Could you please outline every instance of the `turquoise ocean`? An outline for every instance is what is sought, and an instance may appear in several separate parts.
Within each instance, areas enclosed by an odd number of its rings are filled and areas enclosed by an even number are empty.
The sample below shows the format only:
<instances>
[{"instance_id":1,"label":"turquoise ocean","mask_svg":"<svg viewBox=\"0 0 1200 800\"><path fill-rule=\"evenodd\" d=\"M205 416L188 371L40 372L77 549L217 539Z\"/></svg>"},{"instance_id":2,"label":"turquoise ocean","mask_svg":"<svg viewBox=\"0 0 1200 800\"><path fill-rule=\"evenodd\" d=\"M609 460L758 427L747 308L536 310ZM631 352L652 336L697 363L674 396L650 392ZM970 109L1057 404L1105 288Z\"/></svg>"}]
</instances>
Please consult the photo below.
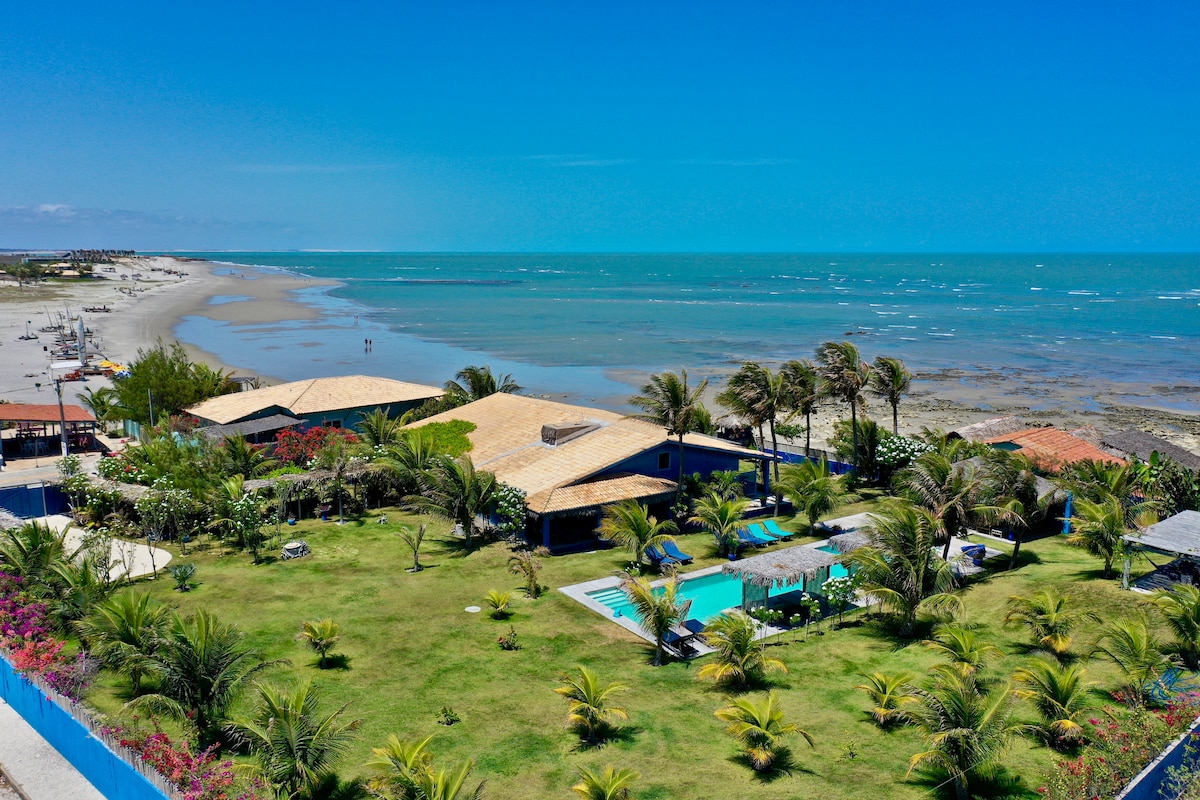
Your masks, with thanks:
<instances>
[{"instance_id":1,"label":"turquoise ocean","mask_svg":"<svg viewBox=\"0 0 1200 800\"><path fill-rule=\"evenodd\" d=\"M532 391L619 406L637 374L681 367L703 374L726 371L749 359L767 362L811 356L816 345L828 339L852 339L868 357L883 354L902 357L914 370L1017 371L1055 377L1092 376L1106 381L1160 383L1196 379L1200 342L1200 254L469 254L224 252L180 254L211 260L251 278L263 269L338 281L337 287L302 289L297 297L321 310L318 321L232 325L193 315L180 322L175 335L241 367L285 379L362 372L439 385L465 364L486 363L513 375ZM363 338L374 339L373 352L363 354Z\"/></svg>"}]
</instances>

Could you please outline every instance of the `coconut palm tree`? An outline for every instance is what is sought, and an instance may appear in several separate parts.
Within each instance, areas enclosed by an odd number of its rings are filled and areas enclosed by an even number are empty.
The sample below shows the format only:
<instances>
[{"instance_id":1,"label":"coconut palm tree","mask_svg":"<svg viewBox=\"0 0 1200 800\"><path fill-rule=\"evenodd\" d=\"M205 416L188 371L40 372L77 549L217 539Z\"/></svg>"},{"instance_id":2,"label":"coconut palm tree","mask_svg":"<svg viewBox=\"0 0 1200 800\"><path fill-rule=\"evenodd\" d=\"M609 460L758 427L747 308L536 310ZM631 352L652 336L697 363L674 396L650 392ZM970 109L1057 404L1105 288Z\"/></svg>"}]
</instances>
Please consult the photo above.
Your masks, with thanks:
<instances>
[{"instance_id":1,"label":"coconut palm tree","mask_svg":"<svg viewBox=\"0 0 1200 800\"><path fill-rule=\"evenodd\" d=\"M804 359L794 359L786 362L781 366L780 371L789 398L788 405L793 414L803 414L805 418L805 455L809 458L811 450L811 416L816 412L821 395L820 377L816 368L811 361Z\"/></svg>"},{"instance_id":2,"label":"coconut palm tree","mask_svg":"<svg viewBox=\"0 0 1200 800\"><path fill-rule=\"evenodd\" d=\"M639 624L654 637L655 647L654 666L662 666L663 643L667 633L672 627L686 619L691 607L692 601L679 598L681 582L673 575L656 591L645 578L624 573L620 586L633 605Z\"/></svg>"},{"instance_id":3,"label":"coconut palm tree","mask_svg":"<svg viewBox=\"0 0 1200 800\"><path fill-rule=\"evenodd\" d=\"M850 406L853 449L852 468L857 470L858 460L858 431L857 412L864 404L863 394L871 374L870 365L863 360L857 348L849 341L838 342L828 341L820 345L817 350L818 370L824 395L846 403Z\"/></svg>"},{"instance_id":4,"label":"coconut palm tree","mask_svg":"<svg viewBox=\"0 0 1200 800\"><path fill-rule=\"evenodd\" d=\"M1008 610L1004 618L1005 624L1019 623L1027 627L1034 647L1044 650L1061 660L1068 655L1072 642L1071 633L1083 619L1089 619L1094 621L1098 619L1095 614L1075 611L1070 608L1069 597L1052 586L1026 597L1013 595L1008 598Z\"/></svg>"},{"instance_id":5,"label":"coconut palm tree","mask_svg":"<svg viewBox=\"0 0 1200 800\"><path fill-rule=\"evenodd\" d=\"M879 356L873 361L867 388L869 394L885 400L891 406L893 419L893 435L898 435L898 406L903 396L909 392L913 376L907 369L903 361L894 357Z\"/></svg>"},{"instance_id":6,"label":"coconut palm tree","mask_svg":"<svg viewBox=\"0 0 1200 800\"><path fill-rule=\"evenodd\" d=\"M510 574L519 575L525 579L526 597L536 599L541 595L542 587L539 582L539 575L542 568L541 557L550 555L550 551L543 547L538 547L531 550L525 549L518 551L509 557L508 562Z\"/></svg>"},{"instance_id":7,"label":"coconut palm tree","mask_svg":"<svg viewBox=\"0 0 1200 800\"><path fill-rule=\"evenodd\" d=\"M1096 502L1080 497L1074 499L1071 521L1071 531L1066 539L1067 543L1083 548L1089 553L1103 559L1104 566L1103 575L1107 578L1113 577L1112 564L1117 555L1124 551L1122 537L1131 531L1126 522L1126 512L1117 497L1110 496L1102 502Z\"/></svg>"},{"instance_id":8,"label":"coconut palm tree","mask_svg":"<svg viewBox=\"0 0 1200 800\"><path fill-rule=\"evenodd\" d=\"M855 496L847 490L843 477L831 475L826 457L822 456L819 462L806 461L785 467L782 476L776 483L777 492L783 493L792 501L796 508L803 511L808 520L810 531L814 528L818 519Z\"/></svg>"},{"instance_id":9,"label":"coconut palm tree","mask_svg":"<svg viewBox=\"0 0 1200 800\"><path fill-rule=\"evenodd\" d=\"M254 756L259 774L276 789L277 796L292 800L308 793L334 772L338 762L348 751L363 720L342 720L346 705L328 714L322 713L317 690L309 681L304 681L290 692L268 684L258 684L258 702L253 716L230 724L228 731L231 739L248 747Z\"/></svg>"},{"instance_id":10,"label":"coconut palm tree","mask_svg":"<svg viewBox=\"0 0 1200 800\"><path fill-rule=\"evenodd\" d=\"M1111 661L1117 666L1123 677L1123 690L1131 703L1141 705L1150 700L1155 685L1167 671L1175 666L1174 659L1166 654L1160 641L1144 615L1138 615L1112 621L1103 628L1094 653Z\"/></svg>"},{"instance_id":11,"label":"coconut palm tree","mask_svg":"<svg viewBox=\"0 0 1200 800\"><path fill-rule=\"evenodd\" d=\"M383 747L372 749L373 758L364 765L378 774L368 782L369 789L378 796L390 800L420 800L418 776L432 769L432 754L428 748L432 735L420 740L401 740L394 734L390 734Z\"/></svg>"},{"instance_id":12,"label":"coconut palm tree","mask_svg":"<svg viewBox=\"0 0 1200 800\"><path fill-rule=\"evenodd\" d=\"M975 674L990 660L1001 657L1004 653L996 646L982 641L974 627L960 622L940 624L934 630L933 638L924 642L925 646L950 660L950 666L965 674Z\"/></svg>"},{"instance_id":13,"label":"coconut palm tree","mask_svg":"<svg viewBox=\"0 0 1200 800\"><path fill-rule=\"evenodd\" d=\"M933 550L938 523L927 510L905 501L897 501L889 504L879 513L871 515L871 544L854 550L850 555L851 562L857 566L862 591L879 601L883 608L899 615L901 635L912 636L918 611L923 608L935 609L955 605L958 599L950 594L956 583L952 565L936 556Z\"/></svg>"},{"instance_id":14,"label":"coconut palm tree","mask_svg":"<svg viewBox=\"0 0 1200 800\"><path fill-rule=\"evenodd\" d=\"M490 366L480 366L472 365L463 368L456 375L456 380L447 381L444 386L444 390L455 406L463 405L497 393L519 393L523 388L515 382L510 374L494 375Z\"/></svg>"},{"instance_id":15,"label":"coconut palm tree","mask_svg":"<svg viewBox=\"0 0 1200 800\"><path fill-rule=\"evenodd\" d=\"M757 771L766 771L771 769L780 753L783 737L794 733L800 735L811 746L815 745L811 735L798 727L795 723L786 722L777 692L771 691L763 699L743 698L735 699L731 705L714 712L717 718L728 723L727 732L740 743L753 768Z\"/></svg>"},{"instance_id":16,"label":"coconut palm tree","mask_svg":"<svg viewBox=\"0 0 1200 800\"><path fill-rule=\"evenodd\" d=\"M250 478L259 477L271 471L279 466L279 462L267 455L265 447L257 447L248 443L244 436L237 435L227 437L222 444L221 450L227 474L240 475Z\"/></svg>"},{"instance_id":17,"label":"coconut palm tree","mask_svg":"<svg viewBox=\"0 0 1200 800\"><path fill-rule=\"evenodd\" d=\"M1200 588L1189 585L1175 585L1169 590L1161 589L1154 592L1151 601L1162 614L1175 639L1170 649L1180 657L1188 669L1194 672L1200 669Z\"/></svg>"},{"instance_id":18,"label":"coconut palm tree","mask_svg":"<svg viewBox=\"0 0 1200 800\"><path fill-rule=\"evenodd\" d=\"M49 609L60 627L68 632L75 623L89 615L93 609L112 595L120 585L107 579L108 564L100 564L91 556L81 556L71 560L60 561L52 565L46 578L49 586Z\"/></svg>"},{"instance_id":19,"label":"coconut palm tree","mask_svg":"<svg viewBox=\"0 0 1200 800\"><path fill-rule=\"evenodd\" d=\"M896 482L902 494L931 512L933 519L937 521L937 538L944 548L942 558L949 559L950 538L964 534L971 515L975 512L983 487L982 477L973 466L963 466L935 452L921 455L897 476Z\"/></svg>"},{"instance_id":20,"label":"coconut palm tree","mask_svg":"<svg viewBox=\"0 0 1200 800\"><path fill-rule=\"evenodd\" d=\"M17 528L7 530L0 534L0 570L21 578L29 593L39 597L46 596L50 590L49 580L53 567L70 559L75 554L67 552L64 544L66 531L57 532L45 524L34 521Z\"/></svg>"},{"instance_id":21,"label":"coconut palm tree","mask_svg":"<svg viewBox=\"0 0 1200 800\"><path fill-rule=\"evenodd\" d=\"M301 632L295 638L306 643L319 657L318 667L322 669L326 668L328 654L340 639L340 627L331 619L327 618L323 620L304 621Z\"/></svg>"},{"instance_id":22,"label":"coconut palm tree","mask_svg":"<svg viewBox=\"0 0 1200 800\"><path fill-rule=\"evenodd\" d=\"M723 557L734 550L739 544L737 532L742 526L750 501L740 497L725 497L714 492L698 500L695 506L693 516L689 519L689 523L701 525L712 533L717 541L719 555Z\"/></svg>"},{"instance_id":23,"label":"coconut palm tree","mask_svg":"<svg viewBox=\"0 0 1200 800\"><path fill-rule=\"evenodd\" d=\"M103 387L96 389L88 388L76 395L80 404L89 410L97 421L104 422L118 412L116 392L110 387Z\"/></svg>"},{"instance_id":24,"label":"coconut palm tree","mask_svg":"<svg viewBox=\"0 0 1200 800\"><path fill-rule=\"evenodd\" d=\"M630 404L641 409L643 413L632 416L659 425L664 428L669 435L677 438L679 467L677 485L677 498L682 491L684 472L684 436L693 429L695 410L708 384L707 378L694 388L689 387L686 369L681 369L679 373L667 372L652 375L648 382L641 387L640 393L630 398Z\"/></svg>"},{"instance_id":25,"label":"coconut palm tree","mask_svg":"<svg viewBox=\"0 0 1200 800\"><path fill-rule=\"evenodd\" d=\"M765 644L755 639L759 630L754 620L741 611L731 611L720 615L706 626L703 635L706 644L717 651L714 659L700 668L696 678L724 682L739 687L760 681L767 672L773 671L788 672L787 668L783 661L766 656Z\"/></svg>"},{"instance_id":26,"label":"coconut palm tree","mask_svg":"<svg viewBox=\"0 0 1200 800\"><path fill-rule=\"evenodd\" d=\"M469 455L464 454L455 459L445 457L438 459L421 479L421 493L406 498L406 504L410 509L442 517L458 524L464 532L466 550L472 550L472 536L476 518L485 512L493 502L498 485L494 474L486 471L477 471Z\"/></svg>"},{"instance_id":27,"label":"coconut palm tree","mask_svg":"<svg viewBox=\"0 0 1200 800\"><path fill-rule=\"evenodd\" d=\"M95 608L90 616L79 623L77 627L81 638L101 664L129 678L133 695L140 692L143 678L153 670L152 658L169 622L169 609L153 600L148 592L137 593L127 592L110 598Z\"/></svg>"},{"instance_id":28,"label":"coconut palm tree","mask_svg":"<svg viewBox=\"0 0 1200 800\"><path fill-rule=\"evenodd\" d=\"M450 768L432 768L417 775L418 796L419 800L479 800L483 797L484 783L481 782L473 787L468 786L467 782L474 765L474 760L462 761Z\"/></svg>"},{"instance_id":29,"label":"coconut palm tree","mask_svg":"<svg viewBox=\"0 0 1200 800\"><path fill-rule=\"evenodd\" d=\"M623 708L609 704L614 695L628 690L628 686L615 682L604 685L588 667L577 666L578 675L570 675L560 678L561 686L553 690L569 701L567 725L578 733L581 739L589 744L601 741L610 733L613 720L628 718L628 712Z\"/></svg>"},{"instance_id":30,"label":"coconut palm tree","mask_svg":"<svg viewBox=\"0 0 1200 800\"><path fill-rule=\"evenodd\" d=\"M630 786L640 778L640 774L635 771L627 769L617 769L610 765L606 765L602 773L594 772L585 767L580 767L580 782L571 788L583 800L628 800L632 797Z\"/></svg>"},{"instance_id":31,"label":"coconut palm tree","mask_svg":"<svg viewBox=\"0 0 1200 800\"><path fill-rule=\"evenodd\" d=\"M912 684L913 677L911 673L888 674L875 672L868 674L859 673L866 682L855 687L867 694L874 707L869 712L879 726L885 728L895 724L906 724L912 720L907 707L917 701Z\"/></svg>"},{"instance_id":32,"label":"coconut palm tree","mask_svg":"<svg viewBox=\"0 0 1200 800\"><path fill-rule=\"evenodd\" d=\"M444 456L438 445L433 431L425 426L404 430L393 443L384 446L382 455L370 464L368 469L382 473L388 477L402 496L419 493L422 478L435 467L439 459Z\"/></svg>"},{"instance_id":33,"label":"coconut palm tree","mask_svg":"<svg viewBox=\"0 0 1200 800\"><path fill-rule=\"evenodd\" d=\"M718 399L724 398L732 408L746 410L751 421L766 423L771 437L775 482L779 481L779 464L776 421L787 421L794 412L792 405L793 398L784 373L774 373L768 368L752 362L747 362L729 378L728 386ZM779 514L780 498L777 490L776 496L775 517Z\"/></svg>"},{"instance_id":34,"label":"coconut palm tree","mask_svg":"<svg viewBox=\"0 0 1200 800\"><path fill-rule=\"evenodd\" d=\"M403 435L403 429L407 421L411 418L411 414L407 413L400 417L393 417L390 413L390 408L377 408L370 412L359 412L360 419L357 429L360 436L370 448L383 448L397 444Z\"/></svg>"},{"instance_id":35,"label":"coconut palm tree","mask_svg":"<svg viewBox=\"0 0 1200 800\"><path fill-rule=\"evenodd\" d=\"M227 713L254 675L280 661L263 661L246 643L244 633L233 626L221 622L208 611L202 609L187 619L172 615L164 635L158 639L152 653L147 654L147 671L156 675L159 691L136 698L129 705L163 712L180 719L190 718L197 728L202 744L214 744L227 718Z\"/></svg>"},{"instance_id":36,"label":"coconut palm tree","mask_svg":"<svg viewBox=\"0 0 1200 800\"><path fill-rule=\"evenodd\" d=\"M926 765L944 771L953 782L958 800L968 800L970 783L974 778L994 775L1009 744L1022 727L1012 721L1011 710L1013 695L1010 687L1001 687L989 693L984 691L974 675L943 667L935 669L933 686L917 691L918 702L914 705L912 713L915 723L924 731L929 749L915 754L909 760L909 776L916 768Z\"/></svg>"},{"instance_id":37,"label":"coconut palm tree","mask_svg":"<svg viewBox=\"0 0 1200 800\"><path fill-rule=\"evenodd\" d=\"M1061 749L1081 743L1086 735L1080 719L1090 706L1089 692L1095 684L1084 679L1086 671L1081 664L1063 665L1055 661L1035 659L1014 671L1014 679L1018 685L1016 695L1031 702L1043 719L1041 730L1052 748Z\"/></svg>"},{"instance_id":38,"label":"coconut palm tree","mask_svg":"<svg viewBox=\"0 0 1200 800\"><path fill-rule=\"evenodd\" d=\"M672 520L659 521L649 514L648 508L634 499L630 498L604 507L602 518L597 530L600 536L630 551L640 568L647 560L647 551L652 548L657 548L666 543L675 541L673 535L678 529Z\"/></svg>"}]
</instances>

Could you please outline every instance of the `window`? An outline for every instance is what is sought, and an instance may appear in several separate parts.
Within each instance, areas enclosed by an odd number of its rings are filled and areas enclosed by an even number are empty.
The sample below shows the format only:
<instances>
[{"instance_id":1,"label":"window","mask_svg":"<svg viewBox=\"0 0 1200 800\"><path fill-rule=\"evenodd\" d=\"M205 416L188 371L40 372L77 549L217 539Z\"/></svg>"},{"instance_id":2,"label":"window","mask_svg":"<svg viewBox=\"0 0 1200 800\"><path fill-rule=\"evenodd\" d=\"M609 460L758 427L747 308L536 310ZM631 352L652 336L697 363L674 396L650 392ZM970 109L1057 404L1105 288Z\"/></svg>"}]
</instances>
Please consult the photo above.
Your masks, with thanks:
<instances>
[{"instance_id":1,"label":"window","mask_svg":"<svg viewBox=\"0 0 1200 800\"><path fill-rule=\"evenodd\" d=\"M671 454L668 452L659 453L658 460L658 466L659 470L668 470L671 466Z\"/></svg>"},{"instance_id":2,"label":"window","mask_svg":"<svg viewBox=\"0 0 1200 800\"><path fill-rule=\"evenodd\" d=\"M322 424L323 427L330 428L341 428L342 424L340 420L325 420Z\"/></svg>"}]
</instances>

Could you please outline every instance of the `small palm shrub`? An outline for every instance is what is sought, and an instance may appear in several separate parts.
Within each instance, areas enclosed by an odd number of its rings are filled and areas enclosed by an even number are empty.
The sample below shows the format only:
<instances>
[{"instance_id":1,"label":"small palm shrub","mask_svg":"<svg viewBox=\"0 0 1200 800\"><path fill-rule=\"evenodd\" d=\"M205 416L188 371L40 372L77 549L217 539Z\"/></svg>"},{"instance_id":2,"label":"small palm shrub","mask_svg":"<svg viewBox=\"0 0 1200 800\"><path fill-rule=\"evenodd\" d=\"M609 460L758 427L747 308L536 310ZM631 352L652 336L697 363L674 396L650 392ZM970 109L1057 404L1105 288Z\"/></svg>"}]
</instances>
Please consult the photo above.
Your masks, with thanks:
<instances>
[{"instance_id":1,"label":"small palm shrub","mask_svg":"<svg viewBox=\"0 0 1200 800\"><path fill-rule=\"evenodd\" d=\"M493 619L500 620L507 618L509 615L508 607L511 599L509 592L501 592L497 590L489 590L485 598L486 603L492 608L490 615Z\"/></svg>"},{"instance_id":2,"label":"small palm shrub","mask_svg":"<svg viewBox=\"0 0 1200 800\"><path fill-rule=\"evenodd\" d=\"M912 722L908 707L917 701L911 682L913 678L911 673L888 674L879 672L860 675L866 682L855 687L867 694L874 707L869 712L881 728Z\"/></svg>"},{"instance_id":3,"label":"small palm shrub","mask_svg":"<svg viewBox=\"0 0 1200 800\"><path fill-rule=\"evenodd\" d=\"M340 627L330 619L316 621L307 621L303 623L303 628L297 638L307 643L312 650L319 655L319 668L323 669L327 666L328 654L340 639Z\"/></svg>"},{"instance_id":4,"label":"small palm shrub","mask_svg":"<svg viewBox=\"0 0 1200 800\"><path fill-rule=\"evenodd\" d=\"M188 592L192 587L192 579L196 572L196 566L193 564L176 564L168 567L168 570L172 577L175 583L174 590L182 592Z\"/></svg>"},{"instance_id":5,"label":"small palm shrub","mask_svg":"<svg viewBox=\"0 0 1200 800\"><path fill-rule=\"evenodd\" d=\"M580 769L580 782L571 788L583 800L628 800L632 798L630 786L640 778L640 774L635 771L627 769L617 769L607 764L602 772L594 772L584 767Z\"/></svg>"},{"instance_id":6,"label":"small palm shrub","mask_svg":"<svg viewBox=\"0 0 1200 800\"><path fill-rule=\"evenodd\" d=\"M743 612L733 611L720 615L705 628L704 635L705 642L717 651L716 658L702 667L697 674L698 679L710 679L739 686L760 682L766 673L772 671L787 672L786 665L781 661L767 656L763 642L756 640L758 630L754 621Z\"/></svg>"},{"instance_id":7,"label":"small palm shrub","mask_svg":"<svg viewBox=\"0 0 1200 800\"><path fill-rule=\"evenodd\" d=\"M559 678L562 685L553 690L569 701L567 723L585 742L594 743L603 740L612 731L612 720L628 718L627 710L609 703L616 693L627 691L628 687L619 683L602 683L592 671L579 665L577 675L570 675Z\"/></svg>"},{"instance_id":8,"label":"small palm shrub","mask_svg":"<svg viewBox=\"0 0 1200 800\"><path fill-rule=\"evenodd\" d=\"M772 691L759 701L752 698L739 698L729 706L715 711L716 718L728 723L727 732L739 742L753 769L757 771L769 771L774 767L779 756L785 751L782 742L784 736L795 733L801 735L812 747L813 737L793 723L786 722L777 693Z\"/></svg>"}]
</instances>

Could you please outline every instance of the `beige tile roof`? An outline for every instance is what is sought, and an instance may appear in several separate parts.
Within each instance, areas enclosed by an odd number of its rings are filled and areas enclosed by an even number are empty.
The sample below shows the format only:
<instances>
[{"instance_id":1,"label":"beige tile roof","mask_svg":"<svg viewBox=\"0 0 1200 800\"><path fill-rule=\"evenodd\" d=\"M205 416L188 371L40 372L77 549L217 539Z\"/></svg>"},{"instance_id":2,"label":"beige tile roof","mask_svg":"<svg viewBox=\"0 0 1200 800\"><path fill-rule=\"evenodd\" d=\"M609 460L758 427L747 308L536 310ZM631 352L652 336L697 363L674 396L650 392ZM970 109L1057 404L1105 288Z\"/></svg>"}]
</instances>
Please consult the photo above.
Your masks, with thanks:
<instances>
[{"instance_id":1,"label":"beige tile roof","mask_svg":"<svg viewBox=\"0 0 1200 800\"><path fill-rule=\"evenodd\" d=\"M600 507L629 498L633 498L644 501L672 495L677 487L674 481L635 474L624 474L552 489L526 497L531 511L541 514Z\"/></svg>"},{"instance_id":2,"label":"beige tile roof","mask_svg":"<svg viewBox=\"0 0 1200 800\"><path fill-rule=\"evenodd\" d=\"M661 427L612 412L517 395L500 393L417 422L414 426L457 419L472 422L476 427L468 436L472 443L471 456L476 467L494 473L500 481L524 490L530 509L540 513L537 509L557 506L554 490L580 483L590 477L619 463L671 440ZM546 445L541 438L542 426L581 423L595 424L597 429L557 446ZM714 437L691 434L685 436L685 444L732 453L744 458L764 458L763 454Z\"/></svg>"},{"instance_id":3,"label":"beige tile roof","mask_svg":"<svg viewBox=\"0 0 1200 800\"><path fill-rule=\"evenodd\" d=\"M309 379L220 396L202 402L187 409L195 416L221 424L229 424L274 407L279 407L297 416L364 407L384 407L394 404L418 401L441 396L444 392L439 388L383 378L360 375Z\"/></svg>"}]
</instances>

